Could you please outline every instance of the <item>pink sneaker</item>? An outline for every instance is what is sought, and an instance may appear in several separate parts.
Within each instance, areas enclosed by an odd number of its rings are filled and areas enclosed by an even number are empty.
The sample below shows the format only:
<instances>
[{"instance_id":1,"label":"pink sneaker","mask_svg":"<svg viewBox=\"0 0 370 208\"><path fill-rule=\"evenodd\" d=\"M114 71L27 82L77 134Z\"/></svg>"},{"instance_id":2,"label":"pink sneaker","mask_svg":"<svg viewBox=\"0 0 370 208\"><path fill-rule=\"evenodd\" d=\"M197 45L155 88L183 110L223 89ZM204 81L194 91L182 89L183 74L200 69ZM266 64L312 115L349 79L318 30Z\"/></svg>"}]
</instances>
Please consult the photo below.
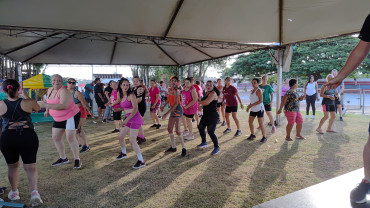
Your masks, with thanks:
<instances>
[{"instance_id":1,"label":"pink sneaker","mask_svg":"<svg viewBox=\"0 0 370 208\"><path fill-rule=\"evenodd\" d=\"M275 125L274 127L273 125L272 128L271 133L275 133L276 129Z\"/></svg>"},{"instance_id":2,"label":"pink sneaker","mask_svg":"<svg viewBox=\"0 0 370 208\"><path fill-rule=\"evenodd\" d=\"M31 202L32 207L35 207L40 206L44 203L43 202L40 196L40 195L37 190L33 190L35 191L32 191L31 196L30 202Z\"/></svg>"},{"instance_id":3,"label":"pink sneaker","mask_svg":"<svg viewBox=\"0 0 370 208\"><path fill-rule=\"evenodd\" d=\"M20 198L18 189L15 191L13 191L11 190L8 195L8 198L13 201L15 200L19 200Z\"/></svg>"}]
</instances>

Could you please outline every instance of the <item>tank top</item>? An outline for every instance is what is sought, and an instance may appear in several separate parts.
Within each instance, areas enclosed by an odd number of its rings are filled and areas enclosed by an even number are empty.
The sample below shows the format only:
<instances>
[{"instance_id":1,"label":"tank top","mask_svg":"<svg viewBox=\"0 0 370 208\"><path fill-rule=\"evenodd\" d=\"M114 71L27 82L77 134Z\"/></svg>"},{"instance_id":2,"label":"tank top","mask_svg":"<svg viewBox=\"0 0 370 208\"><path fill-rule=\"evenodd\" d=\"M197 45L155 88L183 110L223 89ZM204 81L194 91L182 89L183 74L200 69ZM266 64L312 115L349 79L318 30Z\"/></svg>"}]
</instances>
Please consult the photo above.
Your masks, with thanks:
<instances>
[{"instance_id":1,"label":"tank top","mask_svg":"<svg viewBox=\"0 0 370 208\"><path fill-rule=\"evenodd\" d=\"M253 104L259 101L259 97L256 94L257 91L262 89L257 89L255 92L250 95L250 100L252 105ZM253 112L257 112L263 110L264 110L264 106L262 101L261 103L257 105L252 107L250 110Z\"/></svg>"},{"instance_id":2,"label":"tank top","mask_svg":"<svg viewBox=\"0 0 370 208\"><path fill-rule=\"evenodd\" d=\"M127 97L123 102L120 103L120 105L124 110L128 110L133 109L133 107L132 102L128 101Z\"/></svg>"},{"instance_id":3,"label":"tank top","mask_svg":"<svg viewBox=\"0 0 370 208\"><path fill-rule=\"evenodd\" d=\"M63 110L59 110L49 109L49 112L53 119L58 122L67 120L72 117L76 115L80 110L79 109L74 102L72 98L67 108ZM55 89L52 89L48 96L47 101L48 104L60 104L60 99L58 96L62 88L60 88L53 99L49 99L50 95L53 91Z\"/></svg>"},{"instance_id":4,"label":"tank top","mask_svg":"<svg viewBox=\"0 0 370 208\"><path fill-rule=\"evenodd\" d=\"M289 86L287 87L286 88L284 83L282 86L282 92L281 96L284 96L285 94L290 88Z\"/></svg>"},{"instance_id":5,"label":"tank top","mask_svg":"<svg viewBox=\"0 0 370 208\"><path fill-rule=\"evenodd\" d=\"M1 132L5 132L9 127L9 122L19 122L26 121L26 123L19 125L16 129L17 133L18 131L21 136L23 129L24 126L28 126L29 128L34 129L34 128L31 117L31 113L25 112L21 107L21 103L22 99L20 97L18 100L14 101L10 101L7 99L4 100L4 104L5 103L7 107L7 111L2 117L3 122L2 123L3 127Z\"/></svg>"},{"instance_id":6,"label":"tank top","mask_svg":"<svg viewBox=\"0 0 370 208\"><path fill-rule=\"evenodd\" d=\"M112 92L110 96L110 101L112 104L117 101L117 96L118 90L112 90ZM118 104L114 105L113 108L119 108L120 106L119 102Z\"/></svg>"},{"instance_id":7,"label":"tank top","mask_svg":"<svg viewBox=\"0 0 370 208\"><path fill-rule=\"evenodd\" d=\"M175 98L173 94L169 94L168 97L169 104L172 106L175 104ZM178 104L181 104L180 97L179 95L178 98Z\"/></svg>"},{"instance_id":8,"label":"tank top","mask_svg":"<svg viewBox=\"0 0 370 208\"><path fill-rule=\"evenodd\" d=\"M203 106L203 115L206 116L211 116L213 117L216 113L218 117L217 107L217 103L218 101L216 100L211 101L208 105ZM202 100L208 99L206 98L208 97L210 93L208 94L206 94L206 95Z\"/></svg>"},{"instance_id":9,"label":"tank top","mask_svg":"<svg viewBox=\"0 0 370 208\"><path fill-rule=\"evenodd\" d=\"M335 103L335 101L330 99L331 98L323 98L322 103L322 104L329 105L334 105ZM331 89L327 90L323 93L326 95L331 96L335 96L336 90L337 89Z\"/></svg>"},{"instance_id":10,"label":"tank top","mask_svg":"<svg viewBox=\"0 0 370 208\"><path fill-rule=\"evenodd\" d=\"M316 92L316 84L314 81L311 85L311 83L307 83L306 90L306 95L311 96L315 94Z\"/></svg>"},{"instance_id":11,"label":"tank top","mask_svg":"<svg viewBox=\"0 0 370 208\"><path fill-rule=\"evenodd\" d=\"M192 95L191 93L193 89L196 89L192 86L187 92L185 89L183 91L182 89L181 98L183 110L186 115L191 115L197 113L198 102L197 101L191 106L187 109L183 108L186 106L193 100Z\"/></svg>"},{"instance_id":12,"label":"tank top","mask_svg":"<svg viewBox=\"0 0 370 208\"><path fill-rule=\"evenodd\" d=\"M81 102L79 100L75 98L75 94L76 90L75 88L74 91L72 93L72 98L75 104L79 104Z\"/></svg>"}]
</instances>

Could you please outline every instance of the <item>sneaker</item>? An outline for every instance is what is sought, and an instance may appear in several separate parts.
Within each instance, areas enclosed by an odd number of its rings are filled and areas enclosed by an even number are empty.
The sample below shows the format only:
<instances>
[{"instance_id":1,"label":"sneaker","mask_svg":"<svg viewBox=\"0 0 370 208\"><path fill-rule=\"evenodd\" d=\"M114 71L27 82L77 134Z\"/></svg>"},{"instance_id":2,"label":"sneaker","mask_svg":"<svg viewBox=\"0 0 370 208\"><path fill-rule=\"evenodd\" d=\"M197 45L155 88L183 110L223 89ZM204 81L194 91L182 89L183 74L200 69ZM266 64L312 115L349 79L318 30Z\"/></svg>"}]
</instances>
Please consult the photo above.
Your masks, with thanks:
<instances>
[{"instance_id":1,"label":"sneaker","mask_svg":"<svg viewBox=\"0 0 370 208\"><path fill-rule=\"evenodd\" d=\"M157 124L152 124L154 125L150 126L150 128L157 128Z\"/></svg>"},{"instance_id":2,"label":"sneaker","mask_svg":"<svg viewBox=\"0 0 370 208\"><path fill-rule=\"evenodd\" d=\"M267 138L265 137L261 137L263 138L259 141L262 143L266 142L267 140Z\"/></svg>"},{"instance_id":3,"label":"sneaker","mask_svg":"<svg viewBox=\"0 0 370 208\"><path fill-rule=\"evenodd\" d=\"M82 149L81 147L80 153L88 152L90 149L90 147L85 145L83 145Z\"/></svg>"},{"instance_id":4,"label":"sneaker","mask_svg":"<svg viewBox=\"0 0 370 208\"><path fill-rule=\"evenodd\" d=\"M220 148L218 147L214 148L214 149L211 154L211 155L215 155L219 153L220 152Z\"/></svg>"},{"instance_id":5,"label":"sneaker","mask_svg":"<svg viewBox=\"0 0 370 208\"><path fill-rule=\"evenodd\" d=\"M82 165L82 163L79 159L75 159L74 166L73 168L76 169L80 169Z\"/></svg>"},{"instance_id":6,"label":"sneaker","mask_svg":"<svg viewBox=\"0 0 370 208\"><path fill-rule=\"evenodd\" d=\"M107 121L108 120L104 119L103 118L102 123L107 123Z\"/></svg>"},{"instance_id":7,"label":"sneaker","mask_svg":"<svg viewBox=\"0 0 370 208\"><path fill-rule=\"evenodd\" d=\"M11 201L18 200L20 199L18 188L17 190L13 192L12 189L8 194L8 199L13 200Z\"/></svg>"},{"instance_id":8,"label":"sneaker","mask_svg":"<svg viewBox=\"0 0 370 208\"><path fill-rule=\"evenodd\" d=\"M253 134L252 134L246 139L249 140L253 140L257 137Z\"/></svg>"},{"instance_id":9,"label":"sneaker","mask_svg":"<svg viewBox=\"0 0 370 208\"><path fill-rule=\"evenodd\" d=\"M226 126L227 125L226 121L223 121L221 125L222 126Z\"/></svg>"},{"instance_id":10,"label":"sneaker","mask_svg":"<svg viewBox=\"0 0 370 208\"><path fill-rule=\"evenodd\" d=\"M236 137L241 135L242 134L241 130L237 130L234 136Z\"/></svg>"},{"instance_id":11,"label":"sneaker","mask_svg":"<svg viewBox=\"0 0 370 208\"><path fill-rule=\"evenodd\" d=\"M139 145L145 142L146 142L146 138L143 138L137 137L137 142Z\"/></svg>"},{"instance_id":12,"label":"sneaker","mask_svg":"<svg viewBox=\"0 0 370 208\"><path fill-rule=\"evenodd\" d=\"M121 131L118 129L116 129L112 131L112 133L116 133Z\"/></svg>"},{"instance_id":13,"label":"sneaker","mask_svg":"<svg viewBox=\"0 0 370 208\"><path fill-rule=\"evenodd\" d=\"M269 122L268 121L268 126L272 126L273 125Z\"/></svg>"},{"instance_id":14,"label":"sneaker","mask_svg":"<svg viewBox=\"0 0 370 208\"><path fill-rule=\"evenodd\" d=\"M198 145L197 144L197 148L204 148L208 147L208 146L207 142L204 142L202 143Z\"/></svg>"},{"instance_id":15,"label":"sneaker","mask_svg":"<svg viewBox=\"0 0 370 208\"><path fill-rule=\"evenodd\" d=\"M366 196L370 189L370 185L368 181L364 179L363 179L359 185L352 190L350 194L350 198L351 202L358 203L365 203L366 201Z\"/></svg>"},{"instance_id":16,"label":"sneaker","mask_svg":"<svg viewBox=\"0 0 370 208\"><path fill-rule=\"evenodd\" d=\"M311 118L314 119L315 117L315 115L312 115Z\"/></svg>"},{"instance_id":17,"label":"sneaker","mask_svg":"<svg viewBox=\"0 0 370 208\"><path fill-rule=\"evenodd\" d=\"M82 148L82 144L79 144L79 149L81 149Z\"/></svg>"},{"instance_id":18,"label":"sneaker","mask_svg":"<svg viewBox=\"0 0 370 208\"><path fill-rule=\"evenodd\" d=\"M184 157L186 156L186 149L184 148L182 148L182 151L181 156Z\"/></svg>"},{"instance_id":19,"label":"sneaker","mask_svg":"<svg viewBox=\"0 0 370 208\"><path fill-rule=\"evenodd\" d=\"M189 134L183 138L186 140L193 140L194 139L194 135L193 134Z\"/></svg>"},{"instance_id":20,"label":"sneaker","mask_svg":"<svg viewBox=\"0 0 370 208\"><path fill-rule=\"evenodd\" d=\"M217 124L220 124L222 122L219 120L218 119Z\"/></svg>"},{"instance_id":21,"label":"sneaker","mask_svg":"<svg viewBox=\"0 0 370 208\"><path fill-rule=\"evenodd\" d=\"M97 124L97 122L95 121L93 121L93 124Z\"/></svg>"},{"instance_id":22,"label":"sneaker","mask_svg":"<svg viewBox=\"0 0 370 208\"><path fill-rule=\"evenodd\" d=\"M66 157L65 159L59 158L56 162L52 163L52 165L53 167L64 164L68 164L69 162L68 158Z\"/></svg>"},{"instance_id":23,"label":"sneaker","mask_svg":"<svg viewBox=\"0 0 370 208\"><path fill-rule=\"evenodd\" d=\"M340 117L340 121L343 121L343 119L344 118Z\"/></svg>"},{"instance_id":24,"label":"sneaker","mask_svg":"<svg viewBox=\"0 0 370 208\"><path fill-rule=\"evenodd\" d=\"M228 128L222 133L230 133L231 131L232 130Z\"/></svg>"},{"instance_id":25,"label":"sneaker","mask_svg":"<svg viewBox=\"0 0 370 208\"><path fill-rule=\"evenodd\" d=\"M31 194L31 197L30 202L32 207L35 207L40 206L44 203L43 202L38 191L34 190Z\"/></svg>"},{"instance_id":26,"label":"sneaker","mask_svg":"<svg viewBox=\"0 0 370 208\"><path fill-rule=\"evenodd\" d=\"M121 152L116 158L116 160L121 160L125 158L127 158L127 154L125 154Z\"/></svg>"},{"instance_id":27,"label":"sneaker","mask_svg":"<svg viewBox=\"0 0 370 208\"><path fill-rule=\"evenodd\" d=\"M275 133L276 129L275 125L274 127L273 125L272 128L271 133Z\"/></svg>"},{"instance_id":28,"label":"sneaker","mask_svg":"<svg viewBox=\"0 0 370 208\"><path fill-rule=\"evenodd\" d=\"M187 130L186 129L183 133L183 136L187 136L190 132Z\"/></svg>"},{"instance_id":29,"label":"sneaker","mask_svg":"<svg viewBox=\"0 0 370 208\"><path fill-rule=\"evenodd\" d=\"M138 160L137 162L133 167L134 169L138 169L143 167L146 166L145 163L145 161L141 162L143 161Z\"/></svg>"},{"instance_id":30,"label":"sneaker","mask_svg":"<svg viewBox=\"0 0 370 208\"><path fill-rule=\"evenodd\" d=\"M176 152L177 150L177 148L173 148L171 147L165 151L166 153L169 152Z\"/></svg>"},{"instance_id":31,"label":"sneaker","mask_svg":"<svg viewBox=\"0 0 370 208\"><path fill-rule=\"evenodd\" d=\"M4 194L6 189L6 187L1 187L0 190L0 195Z\"/></svg>"},{"instance_id":32,"label":"sneaker","mask_svg":"<svg viewBox=\"0 0 370 208\"><path fill-rule=\"evenodd\" d=\"M159 129L161 128L161 124L157 124L156 128Z\"/></svg>"},{"instance_id":33,"label":"sneaker","mask_svg":"<svg viewBox=\"0 0 370 208\"><path fill-rule=\"evenodd\" d=\"M309 115L306 115L306 118L309 118Z\"/></svg>"}]
</instances>

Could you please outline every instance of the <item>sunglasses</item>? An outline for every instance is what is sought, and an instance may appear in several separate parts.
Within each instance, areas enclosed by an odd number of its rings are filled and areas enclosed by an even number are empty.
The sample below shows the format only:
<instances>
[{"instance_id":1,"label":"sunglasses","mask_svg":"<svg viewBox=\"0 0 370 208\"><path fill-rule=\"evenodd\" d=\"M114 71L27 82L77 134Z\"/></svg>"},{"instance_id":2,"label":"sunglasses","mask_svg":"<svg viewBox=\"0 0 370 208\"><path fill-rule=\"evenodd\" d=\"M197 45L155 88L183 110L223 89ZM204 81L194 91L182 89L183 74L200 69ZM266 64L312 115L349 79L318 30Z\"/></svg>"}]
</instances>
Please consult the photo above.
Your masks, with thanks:
<instances>
[{"instance_id":1,"label":"sunglasses","mask_svg":"<svg viewBox=\"0 0 370 208\"><path fill-rule=\"evenodd\" d=\"M75 85L77 83L75 82L68 81L68 84L72 84Z\"/></svg>"}]
</instances>

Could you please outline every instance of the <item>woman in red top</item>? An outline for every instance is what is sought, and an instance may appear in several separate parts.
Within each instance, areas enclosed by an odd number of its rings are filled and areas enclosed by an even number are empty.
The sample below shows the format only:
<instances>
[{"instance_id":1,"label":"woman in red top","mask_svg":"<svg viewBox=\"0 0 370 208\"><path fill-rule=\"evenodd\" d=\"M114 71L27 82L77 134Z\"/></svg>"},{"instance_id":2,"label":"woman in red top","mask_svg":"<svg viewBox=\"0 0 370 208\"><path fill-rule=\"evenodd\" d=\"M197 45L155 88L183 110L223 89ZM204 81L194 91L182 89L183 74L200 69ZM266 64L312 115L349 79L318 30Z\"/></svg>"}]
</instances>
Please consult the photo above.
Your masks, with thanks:
<instances>
[{"instance_id":1,"label":"woman in red top","mask_svg":"<svg viewBox=\"0 0 370 208\"><path fill-rule=\"evenodd\" d=\"M158 112L158 110L161 104L160 93L159 89L157 86L156 80L151 80L150 82L150 86L151 86L149 90L150 100L151 105L150 110L150 114L154 124L150 127L154 127L158 129L162 126L161 125L157 114Z\"/></svg>"}]
</instances>

